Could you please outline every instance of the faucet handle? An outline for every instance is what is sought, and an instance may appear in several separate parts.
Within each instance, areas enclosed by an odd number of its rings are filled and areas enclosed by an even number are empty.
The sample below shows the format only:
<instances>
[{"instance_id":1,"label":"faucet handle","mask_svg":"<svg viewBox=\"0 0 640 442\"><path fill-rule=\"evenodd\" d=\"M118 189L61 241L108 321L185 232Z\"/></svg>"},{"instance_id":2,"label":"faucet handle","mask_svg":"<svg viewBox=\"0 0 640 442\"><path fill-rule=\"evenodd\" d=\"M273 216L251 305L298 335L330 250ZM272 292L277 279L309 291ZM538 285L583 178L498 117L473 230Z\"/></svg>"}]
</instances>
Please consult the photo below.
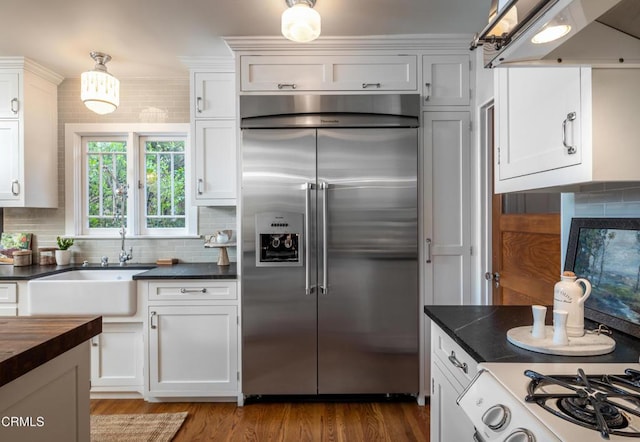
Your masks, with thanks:
<instances>
[{"instance_id":1,"label":"faucet handle","mask_svg":"<svg viewBox=\"0 0 640 442\"><path fill-rule=\"evenodd\" d=\"M106 256L102 256L101 259L101 266L106 267L108 264L108 257Z\"/></svg>"}]
</instances>

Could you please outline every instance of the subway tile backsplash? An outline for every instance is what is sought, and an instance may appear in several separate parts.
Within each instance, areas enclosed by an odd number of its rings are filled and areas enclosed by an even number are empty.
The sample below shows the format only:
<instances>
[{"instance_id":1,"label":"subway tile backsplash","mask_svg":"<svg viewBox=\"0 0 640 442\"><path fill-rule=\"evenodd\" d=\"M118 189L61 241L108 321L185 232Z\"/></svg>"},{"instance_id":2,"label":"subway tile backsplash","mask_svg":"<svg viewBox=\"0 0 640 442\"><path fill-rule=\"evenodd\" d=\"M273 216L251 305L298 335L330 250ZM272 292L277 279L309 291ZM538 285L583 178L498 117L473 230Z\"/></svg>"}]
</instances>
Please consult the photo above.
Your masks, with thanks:
<instances>
[{"instance_id":1,"label":"subway tile backsplash","mask_svg":"<svg viewBox=\"0 0 640 442\"><path fill-rule=\"evenodd\" d=\"M5 231L23 231L34 233L33 250L37 251L37 247L56 247L56 236L64 234L64 210L65 206L64 189L64 128L66 123L136 123L149 122L182 123L189 122L189 77L187 72L184 77L163 79L133 79L121 78L121 105L113 114L99 115L88 110L80 99L80 78L65 79L58 89L58 151L59 177L58 181L59 209L5 208L1 223ZM178 258L183 262L214 262L218 260L219 249L205 249L203 238L155 239L126 238L126 247L133 246L133 263L148 263L164 257ZM117 236L112 239L77 239L72 248L75 264L86 260L93 263L100 261L101 256L108 256L110 262L116 262L120 248L120 241ZM198 233L202 236L213 233L220 229L236 229L236 207L200 207L198 215ZM236 261L236 248L229 248L228 252L230 261Z\"/></svg>"},{"instance_id":2,"label":"subway tile backsplash","mask_svg":"<svg viewBox=\"0 0 640 442\"><path fill-rule=\"evenodd\" d=\"M622 183L600 183L582 187L581 192L574 194L575 213L574 217L640 217L640 183L634 182L626 182Z\"/></svg>"}]
</instances>

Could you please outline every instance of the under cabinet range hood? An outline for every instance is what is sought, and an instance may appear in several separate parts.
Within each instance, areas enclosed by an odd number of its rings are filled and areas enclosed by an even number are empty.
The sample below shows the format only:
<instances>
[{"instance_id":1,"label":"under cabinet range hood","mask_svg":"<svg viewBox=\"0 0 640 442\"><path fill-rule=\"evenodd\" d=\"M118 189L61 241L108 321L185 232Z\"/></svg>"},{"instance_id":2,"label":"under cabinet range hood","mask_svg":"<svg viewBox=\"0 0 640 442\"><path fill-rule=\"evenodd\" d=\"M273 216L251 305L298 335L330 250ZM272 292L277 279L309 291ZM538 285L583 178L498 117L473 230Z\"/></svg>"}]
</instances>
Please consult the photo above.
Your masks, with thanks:
<instances>
[{"instance_id":1,"label":"under cabinet range hood","mask_svg":"<svg viewBox=\"0 0 640 442\"><path fill-rule=\"evenodd\" d=\"M471 42L471 50L482 45L485 68L516 65L538 65L640 67L640 0L492 0L489 23ZM543 32L560 31L561 37L546 42Z\"/></svg>"}]
</instances>

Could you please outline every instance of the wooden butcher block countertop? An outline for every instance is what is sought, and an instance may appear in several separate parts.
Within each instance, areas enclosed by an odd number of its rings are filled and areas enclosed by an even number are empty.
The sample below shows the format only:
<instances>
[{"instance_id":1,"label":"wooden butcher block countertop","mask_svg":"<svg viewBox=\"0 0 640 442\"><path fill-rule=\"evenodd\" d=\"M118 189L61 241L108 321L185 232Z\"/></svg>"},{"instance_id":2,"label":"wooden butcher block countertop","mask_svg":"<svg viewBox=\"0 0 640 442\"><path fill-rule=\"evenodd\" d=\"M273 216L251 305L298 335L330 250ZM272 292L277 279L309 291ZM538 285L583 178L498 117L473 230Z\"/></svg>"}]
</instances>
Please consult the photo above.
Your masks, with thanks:
<instances>
[{"instance_id":1,"label":"wooden butcher block countertop","mask_svg":"<svg viewBox=\"0 0 640 442\"><path fill-rule=\"evenodd\" d=\"M51 360L102 332L102 316L61 317L8 317L0 318L0 386L4 385Z\"/></svg>"}]
</instances>

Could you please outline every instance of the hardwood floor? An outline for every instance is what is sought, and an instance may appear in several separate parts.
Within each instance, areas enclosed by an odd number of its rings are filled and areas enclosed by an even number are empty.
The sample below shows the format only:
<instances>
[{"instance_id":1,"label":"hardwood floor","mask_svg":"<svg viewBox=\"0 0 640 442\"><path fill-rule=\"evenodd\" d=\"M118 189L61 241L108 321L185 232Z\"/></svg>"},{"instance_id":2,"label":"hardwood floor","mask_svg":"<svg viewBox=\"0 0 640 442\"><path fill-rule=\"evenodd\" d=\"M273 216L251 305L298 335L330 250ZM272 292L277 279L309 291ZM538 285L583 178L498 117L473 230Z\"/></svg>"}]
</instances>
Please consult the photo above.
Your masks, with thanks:
<instances>
[{"instance_id":1,"label":"hardwood floor","mask_svg":"<svg viewBox=\"0 0 640 442\"><path fill-rule=\"evenodd\" d=\"M172 412L187 411L189 415L174 439L174 442L213 441L250 441L261 442L266 441L361 442L383 441L396 442L429 440L429 406L421 407L415 401L401 402L297 402L275 403L251 403L239 408L235 403L149 403L142 400L112 400L100 399L91 401L91 414L124 414Z\"/></svg>"}]
</instances>

